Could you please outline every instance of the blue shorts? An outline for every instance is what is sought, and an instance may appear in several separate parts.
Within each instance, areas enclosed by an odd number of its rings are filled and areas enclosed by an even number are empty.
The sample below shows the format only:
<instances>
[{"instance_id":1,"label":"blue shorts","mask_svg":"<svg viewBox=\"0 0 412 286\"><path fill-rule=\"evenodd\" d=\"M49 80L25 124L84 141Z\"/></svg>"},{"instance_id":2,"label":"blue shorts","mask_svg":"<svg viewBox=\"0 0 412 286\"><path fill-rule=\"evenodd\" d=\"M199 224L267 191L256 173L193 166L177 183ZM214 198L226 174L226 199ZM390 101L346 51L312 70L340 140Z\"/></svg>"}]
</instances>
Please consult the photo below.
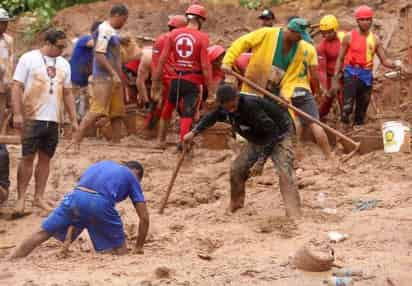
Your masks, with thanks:
<instances>
[{"instance_id":1,"label":"blue shorts","mask_svg":"<svg viewBox=\"0 0 412 286\"><path fill-rule=\"evenodd\" d=\"M84 229L87 229L93 244L96 251L110 250L119 247L125 243L125 236L121 219L113 204L103 196L99 194L90 193L78 190L74 191L66 195L60 205L42 222L42 229L59 240L64 241L67 233L68 227L72 225L75 227L73 238L74 241Z\"/></svg>"}]
</instances>

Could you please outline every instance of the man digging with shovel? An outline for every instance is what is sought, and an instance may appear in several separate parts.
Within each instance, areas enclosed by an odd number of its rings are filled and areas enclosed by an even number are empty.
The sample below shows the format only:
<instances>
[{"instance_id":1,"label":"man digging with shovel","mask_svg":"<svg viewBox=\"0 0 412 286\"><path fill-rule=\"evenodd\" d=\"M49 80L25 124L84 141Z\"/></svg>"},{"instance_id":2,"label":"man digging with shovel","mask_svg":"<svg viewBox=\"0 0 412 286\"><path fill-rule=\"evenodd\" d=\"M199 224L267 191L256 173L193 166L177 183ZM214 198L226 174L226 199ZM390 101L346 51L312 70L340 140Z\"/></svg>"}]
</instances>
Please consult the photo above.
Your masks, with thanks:
<instances>
[{"instance_id":1,"label":"man digging with shovel","mask_svg":"<svg viewBox=\"0 0 412 286\"><path fill-rule=\"evenodd\" d=\"M248 143L232 164L230 175L231 192L230 210L234 212L244 206L245 194L245 183L253 171L254 165L262 158L271 157L279 176L280 191L284 201L286 210L286 216L297 217L301 216L300 203L300 197L297 188L293 166L294 158L290 136L291 132L291 120L288 111L270 99L244 94L240 95L232 85L224 84L218 88L217 93L218 108L205 116L184 138L185 147L190 146L194 137L220 120L231 125L234 131L246 139Z\"/></svg>"}]
</instances>

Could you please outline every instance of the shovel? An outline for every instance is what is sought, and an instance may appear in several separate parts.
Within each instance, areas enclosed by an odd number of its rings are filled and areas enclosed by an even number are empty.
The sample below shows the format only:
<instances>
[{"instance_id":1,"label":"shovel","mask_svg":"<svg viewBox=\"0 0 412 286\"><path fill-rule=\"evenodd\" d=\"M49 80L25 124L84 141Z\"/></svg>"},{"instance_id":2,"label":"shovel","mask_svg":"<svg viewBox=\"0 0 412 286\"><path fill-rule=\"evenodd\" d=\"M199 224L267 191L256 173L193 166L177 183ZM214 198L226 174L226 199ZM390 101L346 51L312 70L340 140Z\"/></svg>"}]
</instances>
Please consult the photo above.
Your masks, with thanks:
<instances>
[{"instance_id":1,"label":"shovel","mask_svg":"<svg viewBox=\"0 0 412 286\"><path fill-rule=\"evenodd\" d=\"M360 143L353 140L337 130L327 125L294 106L284 99L278 96L276 96L271 93L254 82L243 76L231 70L231 74L235 76L238 79L244 82L257 91L274 100L286 108L293 110L297 114L313 123L315 123L342 140L342 144L347 148L348 147L350 148L351 152L342 159L342 162L346 162L351 158L359 151L360 147Z\"/></svg>"}]
</instances>

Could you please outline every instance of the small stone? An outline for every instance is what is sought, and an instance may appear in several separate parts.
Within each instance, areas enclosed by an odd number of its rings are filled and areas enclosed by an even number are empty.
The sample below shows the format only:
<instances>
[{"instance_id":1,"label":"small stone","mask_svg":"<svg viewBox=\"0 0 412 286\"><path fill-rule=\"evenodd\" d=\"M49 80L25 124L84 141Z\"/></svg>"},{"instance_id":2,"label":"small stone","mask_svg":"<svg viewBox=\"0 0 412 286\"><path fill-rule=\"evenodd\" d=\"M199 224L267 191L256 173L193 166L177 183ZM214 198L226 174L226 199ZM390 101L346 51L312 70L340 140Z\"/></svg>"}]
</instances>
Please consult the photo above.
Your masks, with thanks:
<instances>
[{"instance_id":1,"label":"small stone","mask_svg":"<svg viewBox=\"0 0 412 286\"><path fill-rule=\"evenodd\" d=\"M156 268L155 273L156 277L159 278L170 278L172 270L170 268L163 266Z\"/></svg>"}]
</instances>

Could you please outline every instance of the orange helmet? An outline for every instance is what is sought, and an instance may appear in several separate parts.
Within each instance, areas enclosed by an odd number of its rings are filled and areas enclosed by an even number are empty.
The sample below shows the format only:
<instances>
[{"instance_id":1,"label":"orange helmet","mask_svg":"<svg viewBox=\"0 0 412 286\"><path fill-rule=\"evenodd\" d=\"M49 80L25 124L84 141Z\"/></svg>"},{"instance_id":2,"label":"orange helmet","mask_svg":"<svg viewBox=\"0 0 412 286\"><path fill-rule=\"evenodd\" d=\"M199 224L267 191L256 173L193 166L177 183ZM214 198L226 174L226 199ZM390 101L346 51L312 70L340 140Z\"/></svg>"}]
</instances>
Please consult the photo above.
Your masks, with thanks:
<instances>
[{"instance_id":1,"label":"orange helmet","mask_svg":"<svg viewBox=\"0 0 412 286\"><path fill-rule=\"evenodd\" d=\"M223 54L225 53L225 49L222 46L218 45L213 45L208 48L208 59L210 63L211 63L217 59Z\"/></svg>"},{"instance_id":2,"label":"orange helmet","mask_svg":"<svg viewBox=\"0 0 412 286\"><path fill-rule=\"evenodd\" d=\"M197 4L193 4L195 5L191 5L186 11L185 14L188 15L192 15L197 16L203 19L204 20L206 20L207 16L206 9L202 6Z\"/></svg>"},{"instance_id":3,"label":"orange helmet","mask_svg":"<svg viewBox=\"0 0 412 286\"><path fill-rule=\"evenodd\" d=\"M368 6L364 5L360 6L355 10L355 17L357 20L360 19L366 19L373 18L374 14L373 9Z\"/></svg>"},{"instance_id":4,"label":"orange helmet","mask_svg":"<svg viewBox=\"0 0 412 286\"><path fill-rule=\"evenodd\" d=\"M173 16L169 16L168 26L171 27L175 28L179 28L183 27L187 25L187 20L185 16L181 15L175 15Z\"/></svg>"}]
</instances>

